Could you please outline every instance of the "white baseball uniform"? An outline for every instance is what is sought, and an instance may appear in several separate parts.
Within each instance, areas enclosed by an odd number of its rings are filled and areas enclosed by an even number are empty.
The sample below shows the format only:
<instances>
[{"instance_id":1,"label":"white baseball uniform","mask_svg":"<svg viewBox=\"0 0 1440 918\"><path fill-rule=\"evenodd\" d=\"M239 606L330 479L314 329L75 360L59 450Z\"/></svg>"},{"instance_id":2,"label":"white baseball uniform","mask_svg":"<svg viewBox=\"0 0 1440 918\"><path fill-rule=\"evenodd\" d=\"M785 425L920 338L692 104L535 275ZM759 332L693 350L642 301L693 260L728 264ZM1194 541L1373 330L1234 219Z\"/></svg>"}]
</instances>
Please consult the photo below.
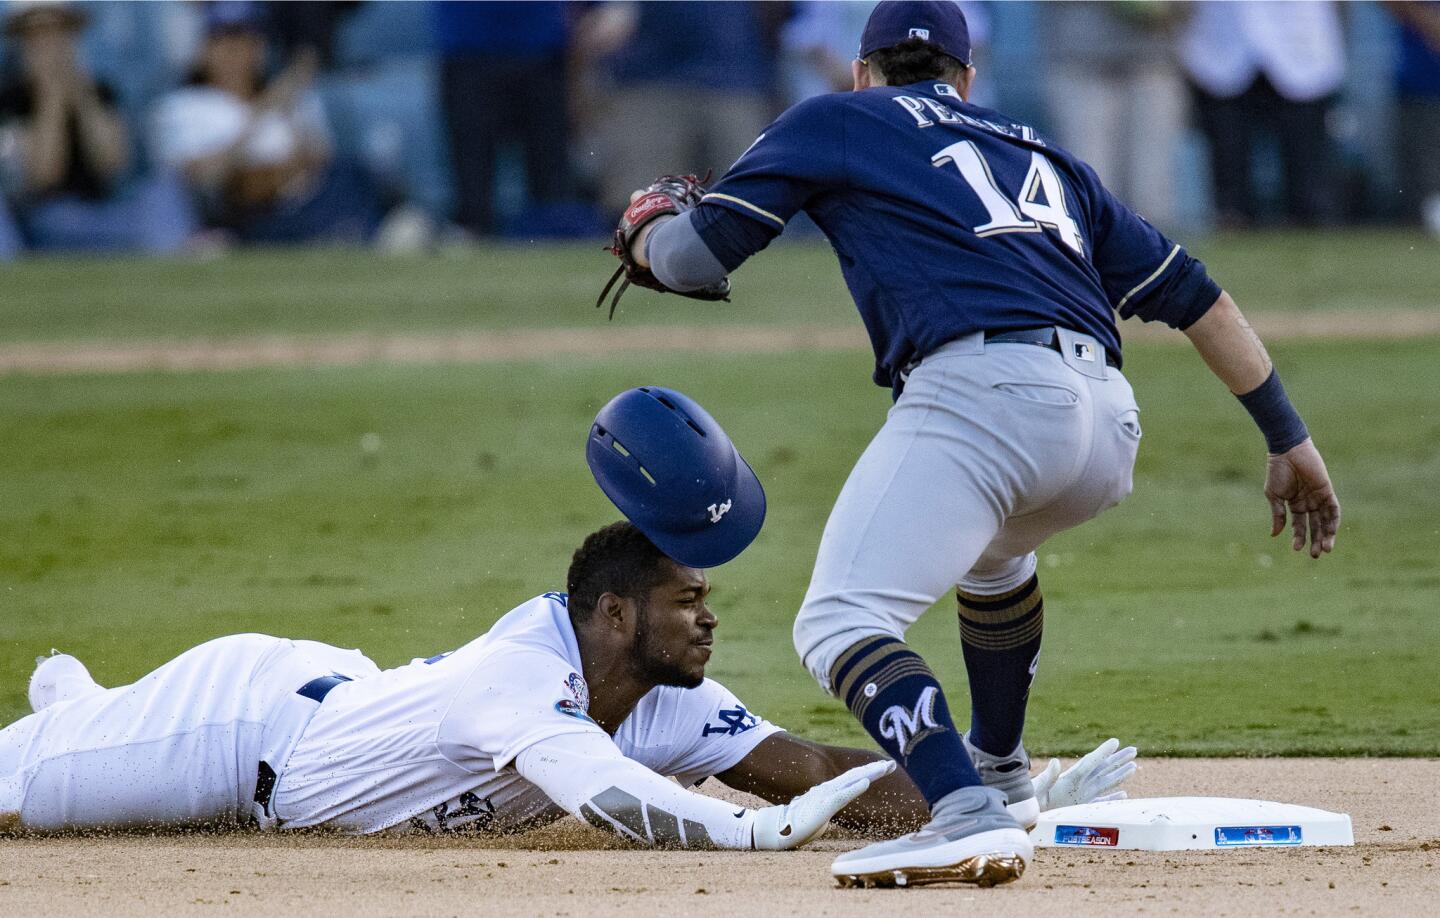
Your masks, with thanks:
<instances>
[{"instance_id":1,"label":"white baseball uniform","mask_svg":"<svg viewBox=\"0 0 1440 918\"><path fill-rule=\"evenodd\" d=\"M749 712L733 694L712 679L693 689L658 687L643 697L612 739L586 715L589 700L577 644L562 594L548 593L511 610L487 633L455 651L383 671L357 651L258 635L222 637L186 652L130 686L100 690L51 705L0 731L0 813L18 813L23 826L39 830L157 824L257 823L265 828L323 826L359 834L383 831L513 831L553 820L566 812L643 843L748 847L753 814L681 788L732 768L778 728Z\"/></svg>"}]
</instances>

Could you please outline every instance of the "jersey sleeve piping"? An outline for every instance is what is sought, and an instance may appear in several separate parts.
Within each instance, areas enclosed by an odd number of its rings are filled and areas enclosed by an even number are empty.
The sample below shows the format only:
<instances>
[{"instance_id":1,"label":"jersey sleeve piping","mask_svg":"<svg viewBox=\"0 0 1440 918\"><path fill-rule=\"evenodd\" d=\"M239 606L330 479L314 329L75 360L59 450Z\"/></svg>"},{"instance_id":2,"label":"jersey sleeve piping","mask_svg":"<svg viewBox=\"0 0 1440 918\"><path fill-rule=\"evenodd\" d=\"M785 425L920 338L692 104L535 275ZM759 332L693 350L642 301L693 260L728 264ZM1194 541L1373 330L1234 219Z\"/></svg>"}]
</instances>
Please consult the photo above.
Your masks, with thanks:
<instances>
[{"instance_id":1,"label":"jersey sleeve piping","mask_svg":"<svg viewBox=\"0 0 1440 918\"><path fill-rule=\"evenodd\" d=\"M747 209L778 224L782 229L786 226L786 222L773 213L737 197L721 193L712 192L703 196L702 201L708 201L713 199L727 201Z\"/></svg>"},{"instance_id":2,"label":"jersey sleeve piping","mask_svg":"<svg viewBox=\"0 0 1440 918\"><path fill-rule=\"evenodd\" d=\"M1160 277L1181 251L1182 247L1176 243L1165 259L1155 271L1123 296L1116 306L1117 310L1123 309L1130 299L1142 291Z\"/></svg>"}]
</instances>

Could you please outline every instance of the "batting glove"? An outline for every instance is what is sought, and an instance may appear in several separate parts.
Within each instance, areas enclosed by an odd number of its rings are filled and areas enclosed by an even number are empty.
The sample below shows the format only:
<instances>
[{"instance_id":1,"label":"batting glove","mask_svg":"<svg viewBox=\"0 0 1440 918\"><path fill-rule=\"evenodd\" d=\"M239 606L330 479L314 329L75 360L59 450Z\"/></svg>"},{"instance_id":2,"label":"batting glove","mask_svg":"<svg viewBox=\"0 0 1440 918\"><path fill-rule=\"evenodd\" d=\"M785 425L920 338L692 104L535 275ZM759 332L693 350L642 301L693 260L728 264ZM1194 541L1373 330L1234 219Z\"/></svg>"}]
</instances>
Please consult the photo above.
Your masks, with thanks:
<instances>
[{"instance_id":1,"label":"batting glove","mask_svg":"<svg viewBox=\"0 0 1440 918\"><path fill-rule=\"evenodd\" d=\"M1125 799L1128 792L1115 789L1139 768L1136 763L1137 751L1133 745L1120 750L1118 739L1111 738L1062 773L1060 760L1052 758L1045 769L1033 778L1036 799L1041 811L1086 803Z\"/></svg>"},{"instance_id":2,"label":"batting glove","mask_svg":"<svg viewBox=\"0 0 1440 918\"><path fill-rule=\"evenodd\" d=\"M893 761L879 761L850 769L839 776L816 786L786 804L767 807L754 811L752 847L757 850L786 850L800 847L820 835L826 827L831 817L867 790L873 781L893 772L895 765Z\"/></svg>"}]
</instances>

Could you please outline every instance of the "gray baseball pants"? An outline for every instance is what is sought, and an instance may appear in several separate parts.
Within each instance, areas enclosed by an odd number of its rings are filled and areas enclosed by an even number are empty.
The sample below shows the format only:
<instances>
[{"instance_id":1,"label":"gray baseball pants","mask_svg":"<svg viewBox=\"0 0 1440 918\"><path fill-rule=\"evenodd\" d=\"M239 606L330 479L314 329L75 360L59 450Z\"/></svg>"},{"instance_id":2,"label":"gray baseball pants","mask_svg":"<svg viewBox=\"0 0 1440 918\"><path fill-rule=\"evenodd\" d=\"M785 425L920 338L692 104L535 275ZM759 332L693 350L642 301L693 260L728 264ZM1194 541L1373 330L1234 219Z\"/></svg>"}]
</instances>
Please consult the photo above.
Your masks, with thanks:
<instances>
[{"instance_id":1,"label":"gray baseball pants","mask_svg":"<svg viewBox=\"0 0 1440 918\"><path fill-rule=\"evenodd\" d=\"M836 658L862 638L883 634L898 638L943 595L956 587L985 596L1020 587L1035 571L1037 547L1051 535L1084 522L1120 502L1132 489L1132 471L1141 434L1132 388L1118 370L1105 366L1103 350L1091 337L1061 330L1061 352L1026 343L986 343L978 332L945 344L909 372L903 393L850 474L826 524L810 585L794 626L794 644L805 666L827 691Z\"/></svg>"}]
</instances>

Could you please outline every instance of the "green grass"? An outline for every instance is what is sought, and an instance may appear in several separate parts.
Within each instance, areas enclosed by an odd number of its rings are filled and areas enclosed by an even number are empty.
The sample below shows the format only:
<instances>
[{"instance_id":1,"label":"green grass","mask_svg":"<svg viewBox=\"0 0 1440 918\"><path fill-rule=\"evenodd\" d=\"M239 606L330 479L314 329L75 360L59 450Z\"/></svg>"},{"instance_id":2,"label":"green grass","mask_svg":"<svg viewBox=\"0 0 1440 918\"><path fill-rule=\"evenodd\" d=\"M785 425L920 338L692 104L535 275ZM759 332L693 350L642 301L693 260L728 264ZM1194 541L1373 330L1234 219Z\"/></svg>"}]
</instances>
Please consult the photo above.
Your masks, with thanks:
<instances>
[{"instance_id":1,"label":"green grass","mask_svg":"<svg viewBox=\"0 0 1440 918\"><path fill-rule=\"evenodd\" d=\"M582 457L583 432L600 402L623 387L661 380L690 392L719 416L765 480L773 511L753 549L712 574L721 629L712 672L773 720L821 739L863 742L848 713L813 686L796 661L788 637L826 514L849 467L883 418L888 394L869 386L865 354L660 359L629 365L597 360L500 365L3 379L0 400L0 723L25 713L24 684L34 656L54 645L80 655L103 683L127 682L200 639L252 629L361 647L385 666L459 645L523 599L560 585L569 553L585 533L617 516L590 479ZM1347 510L1338 553L1315 563L1270 540L1260 485L1261 442L1241 410L1184 347L1136 347L1126 366L1141 399L1146 429L1134 496L1118 509L1042 549L1048 628L1028 739L1036 751L1077 752L1114 733L1153 754L1440 754L1436 545L1440 543L1440 341L1282 345L1272 349L1329 460ZM329 264L317 255L207 265L230 280L208 291L231 305L186 319L177 300L146 301L135 291L196 266L126 264L108 272L133 309L134 326L97 319L102 332L162 328L175 334L400 322L410 314L380 261L337 291L302 269ZM7 338L80 334L75 290L98 289L102 263L71 264L76 289L51 293L52 326L0 298ZM952 604L943 601L911 633L965 706ZM554 321L555 303L590 289L573 278L546 275L533 322ZM461 321L467 286L453 267L434 284L452 294L426 321ZM512 285L491 318L520 316L529 253L514 253ZM256 295L293 285L295 312L253 316ZM67 277L58 262L7 270L5 285L31 285L40 272ZM350 316L347 292L400 302L392 316L373 304ZM379 435L379 450L362 449L365 434Z\"/></svg>"},{"instance_id":2,"label":"green grass","mask_svg":"<svg viewBox=\"0 0 1440 918\"><path fill-rule=\"evenodd\" d=\"M515 247L459 251L428 257L383 257L365 252L312 250L243 253L212 261L38 259L10 265L0 275L0 341L314 333L338 330L436 332L450 329L590 325L604 321L592 305L615 263L596 243L556 247ZM1395 232L1240 235L1195 240L1191 248L1249 311L1366 308L1436 308L1440 283L1440 246L1424 235ZM856 323L856 318L828 246L778 245L736 273L734 304L703 304L637 290L628 293L617 320L633 323Z\"/></svg>"}]
</instances>

